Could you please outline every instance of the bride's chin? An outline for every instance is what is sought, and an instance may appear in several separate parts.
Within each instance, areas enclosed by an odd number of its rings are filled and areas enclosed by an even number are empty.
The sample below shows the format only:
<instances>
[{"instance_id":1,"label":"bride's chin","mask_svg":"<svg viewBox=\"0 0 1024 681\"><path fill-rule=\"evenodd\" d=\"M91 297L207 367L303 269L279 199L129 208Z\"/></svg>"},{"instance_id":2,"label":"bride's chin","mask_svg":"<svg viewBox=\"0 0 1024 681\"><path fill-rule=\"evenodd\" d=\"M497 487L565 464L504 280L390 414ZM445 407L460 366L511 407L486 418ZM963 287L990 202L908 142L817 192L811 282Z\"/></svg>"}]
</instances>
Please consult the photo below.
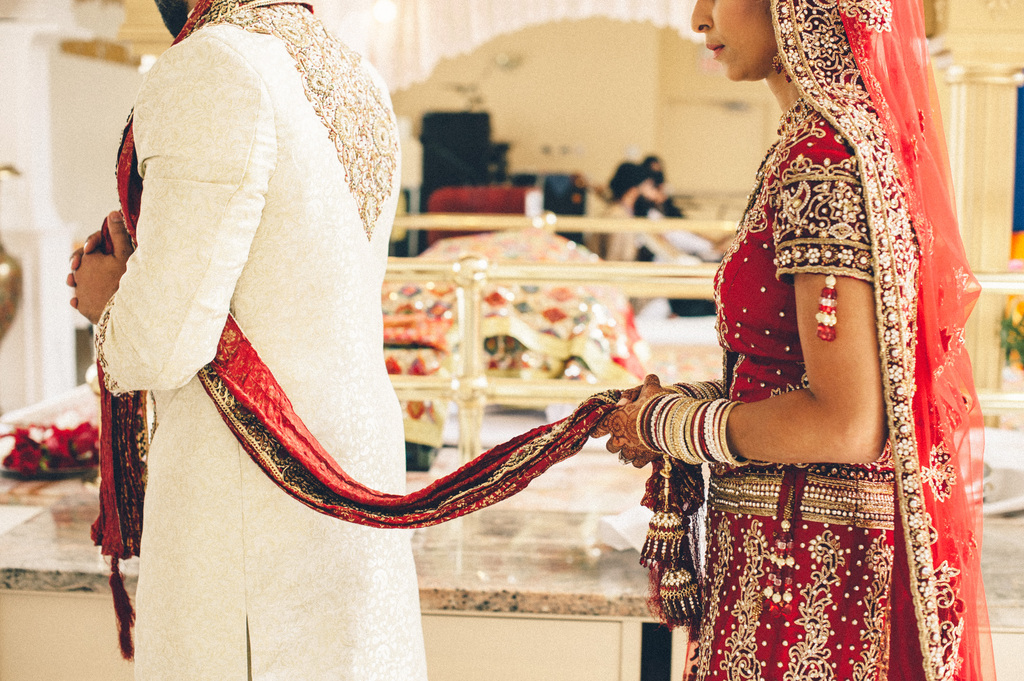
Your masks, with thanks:
<instances>
[{"instance_id":1,"label":"bride's chin","mask_svg":"<svg viewBox=\"0 0 1024 681\"><path fill-rule=\"evenodd\" d=\"M743 75L743 71L738 69L733 66L726 66L725 71L725 75L728 80L735 82L740 82L744 80Z\"/></svg>"},{"instance_id":2,"label":"bride's chin","mask_svg":"<svg viewBox=\"0 0 1024 681\"><path fill-rule=\"evenodd\" d=\"M758 76L748 70L730 69L726 69L726 78L734 82L755 82L759 80L763 80L765 76Z\"/></svg>"}]
</instances>

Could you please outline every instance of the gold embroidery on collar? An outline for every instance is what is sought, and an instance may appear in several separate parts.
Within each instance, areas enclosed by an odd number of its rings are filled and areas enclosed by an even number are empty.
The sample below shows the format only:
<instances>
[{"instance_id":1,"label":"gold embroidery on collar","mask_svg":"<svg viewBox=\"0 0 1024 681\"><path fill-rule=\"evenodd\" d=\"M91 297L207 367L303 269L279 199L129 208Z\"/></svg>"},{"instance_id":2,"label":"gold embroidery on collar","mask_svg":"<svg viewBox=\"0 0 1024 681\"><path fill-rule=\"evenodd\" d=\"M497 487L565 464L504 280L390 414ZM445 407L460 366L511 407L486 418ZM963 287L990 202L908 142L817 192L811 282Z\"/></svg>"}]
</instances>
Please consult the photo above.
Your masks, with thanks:
<instances>
[{"instance_id":1,"label":"gold embroidery on collar","mask_svg":"<svg viewBox=\"0 0 1024 681\"><path fill-rule=\"evenodd\" d=\"M192 32L209 23L215 23L220 21L243 8L248 9L253 9L278 4L287 3L289 0L213 0L205 13L198 20L192 30Z\"/></svg>"},{"instance_id":2,"label":"gold embroidery on collar","mask_svg":"<svg viewBox=\"0 0 1024 681\"><path fill-rule=\"evenodd\" d=\"M355 198L367 238L372 239L374 228L393 190L398 168L399 149L397 125L390 107L357 53L350 50L327 32L323 25L308 11L296 5L279 5L259 2L242 4L235 1L215 5L206 23L226 23L257 33L272 35L282 40L301 75L306 95L335 145L351 192Z\"/></svg>"},{"instance_id":3,"label":"gold embroidery on collar","mask_svg":"<svg viewBox=\"0 0 1024 681\"><path fill-rule=\"evenodd\" d=\"M893 9L891 0L840 0L840 7L844 14L859 21L869 28L880 32L891 31Z\"/></svg>"}]
</instances>

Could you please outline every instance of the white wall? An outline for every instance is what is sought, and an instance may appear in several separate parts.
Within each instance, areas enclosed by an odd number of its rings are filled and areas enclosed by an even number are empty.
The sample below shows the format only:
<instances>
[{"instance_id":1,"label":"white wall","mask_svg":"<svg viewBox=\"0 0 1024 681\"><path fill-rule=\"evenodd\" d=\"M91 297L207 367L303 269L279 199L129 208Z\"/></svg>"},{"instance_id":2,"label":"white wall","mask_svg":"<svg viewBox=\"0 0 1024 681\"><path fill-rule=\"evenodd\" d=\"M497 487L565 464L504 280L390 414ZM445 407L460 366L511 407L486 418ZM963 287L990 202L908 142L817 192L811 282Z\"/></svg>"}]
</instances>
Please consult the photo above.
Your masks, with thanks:
<instances>
[{"instance_id":1,"label":"white wall","mask_svg":"<svg viewBox=\"0 0 1024 681\"><path fill-rule=\"evenodd\" d=\"M52 64L51 107L53 137L54 199L61 218L72 227L74 237L80 240L97 229L108 212L118 208L115 174L116 158L123 129L141 81L137 68L54 51Z\"/></svg>"},{"instance_id":2,"label":"white wall","mask_svg":"<svg viewBox=\"0 0 1024 681\"><path fill-rule=\"evenodd\" d=\"M483 109L492 113L493 140L511 143L510 168L512 172L581 172L596 184L606 183L617 165L630 154L658 153L665 159L670 181L680 193L744 195L749 189L759 161L772 138L780 113L763 84L733 84L703 64L704 48L682 38L677 32L643 23L594 18L540 25L494 39L469 54L442 62L428 80L393 94L396 111L418 122L426 111L465 109L467 98L455 90L455 85L478 84ZM502 69L494 60L506 57L520 62L516 68Z\"/></svg>"}]
</instances>

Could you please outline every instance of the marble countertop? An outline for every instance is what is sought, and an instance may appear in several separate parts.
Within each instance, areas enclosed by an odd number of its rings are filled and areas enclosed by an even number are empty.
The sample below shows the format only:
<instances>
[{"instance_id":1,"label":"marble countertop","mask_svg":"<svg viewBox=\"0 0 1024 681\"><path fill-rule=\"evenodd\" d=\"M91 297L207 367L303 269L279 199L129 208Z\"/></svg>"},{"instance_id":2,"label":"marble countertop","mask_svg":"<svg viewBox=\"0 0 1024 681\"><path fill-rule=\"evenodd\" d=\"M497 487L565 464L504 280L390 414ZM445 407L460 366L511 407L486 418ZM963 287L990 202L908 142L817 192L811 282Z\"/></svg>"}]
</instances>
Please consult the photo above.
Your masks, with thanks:
<instances>
[{"instance_id":1,"label":"marble countertop","mask_svg":"<svg viewBox=\"0 0 1024 681\"><path fill-rule=\"evenodd\" d=\"M423 611L468 611L604 617L648 617L646 606L647 577L635 550L616 551L597 542L597 525L601 515L616 513L635 505L643 489L645 473L621 465L609 454L590 451L558 465L519 495L488 509L439 526L414 531L413 540ZM0 504L18 504L18 514L25 515L26 504L36 504L37 512L0 535L0 589L35 591L108 593L108 566L89 539L89 528L98 511L98 493L92 484L60 482L62 496L55 500L49 488L23 483L20 491L9 482L0 488ZM415 489L455 468L454 455L444 455L429 473L409 473L409 489ZM133 593L138 569L136 559L123 563L127 588Z\"/></svg>"},{"instance_id":2,"label":"marble countertop","mask_svg":"<svg viewBox=\"0 0 1024 681\"><path fill-rule=\"evenodd\" d=\"M415 531L412 539L417 565L423 611L467 611L599 617L647 617L646 602L647 577L635 550L615 551L597 541L597 524L602 515L617 513L635 505L643 489L645 473L623 466L605 452L586 451L554 468L524 492L493 507L443 525ZM39 493L40 487L23 488L23 496L9 484L0 486L0 512L5 504L18 504L23 508L12 512L14 526L5 532L0 521L0 589L39 591L107 593L108 568L89 538L89 527L97 514L98 496L94 486L64 481L59 487L60 497ZM983 548L983 564L992 625L997 630L1024 630L1024 516L987 519ZM455 467L454 456L442 457L429 473L409 474L409 487L414 490ZM125 564L126 584L133 591L138 566L130 560ZM24 509L25 505L37 505L38 514Z\"/></svg>"}]
</instances>

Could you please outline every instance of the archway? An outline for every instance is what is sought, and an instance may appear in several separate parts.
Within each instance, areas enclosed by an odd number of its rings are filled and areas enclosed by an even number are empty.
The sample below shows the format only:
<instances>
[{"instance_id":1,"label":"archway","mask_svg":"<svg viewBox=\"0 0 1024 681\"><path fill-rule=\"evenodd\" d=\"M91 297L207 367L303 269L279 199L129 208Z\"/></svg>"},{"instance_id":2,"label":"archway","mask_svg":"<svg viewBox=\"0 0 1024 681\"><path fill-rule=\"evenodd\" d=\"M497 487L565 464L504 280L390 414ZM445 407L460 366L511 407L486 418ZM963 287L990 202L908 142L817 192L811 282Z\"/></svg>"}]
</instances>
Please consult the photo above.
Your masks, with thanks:
<instances>
[{"instance_id":1,"label":"archway","mask_svg":"<svg viewBox=\"0 0 1024 681\"><path fill-rule=\"evenodd\" d=\"M601 17L623 21L648 22L657 27L674 29L686 38L702 41L689 27L694 0L518 0L512 3L505 0L356 0L340 3L335 0L320 0L314 4L325 23L354 48L365 53L377 67L393 90L403 88L426 79L441 60L469 53L494 38L532 26L553 22ZM390 21L374 19L374 7L380 3L393 5Z\"/></svg>"}]
</instances>

